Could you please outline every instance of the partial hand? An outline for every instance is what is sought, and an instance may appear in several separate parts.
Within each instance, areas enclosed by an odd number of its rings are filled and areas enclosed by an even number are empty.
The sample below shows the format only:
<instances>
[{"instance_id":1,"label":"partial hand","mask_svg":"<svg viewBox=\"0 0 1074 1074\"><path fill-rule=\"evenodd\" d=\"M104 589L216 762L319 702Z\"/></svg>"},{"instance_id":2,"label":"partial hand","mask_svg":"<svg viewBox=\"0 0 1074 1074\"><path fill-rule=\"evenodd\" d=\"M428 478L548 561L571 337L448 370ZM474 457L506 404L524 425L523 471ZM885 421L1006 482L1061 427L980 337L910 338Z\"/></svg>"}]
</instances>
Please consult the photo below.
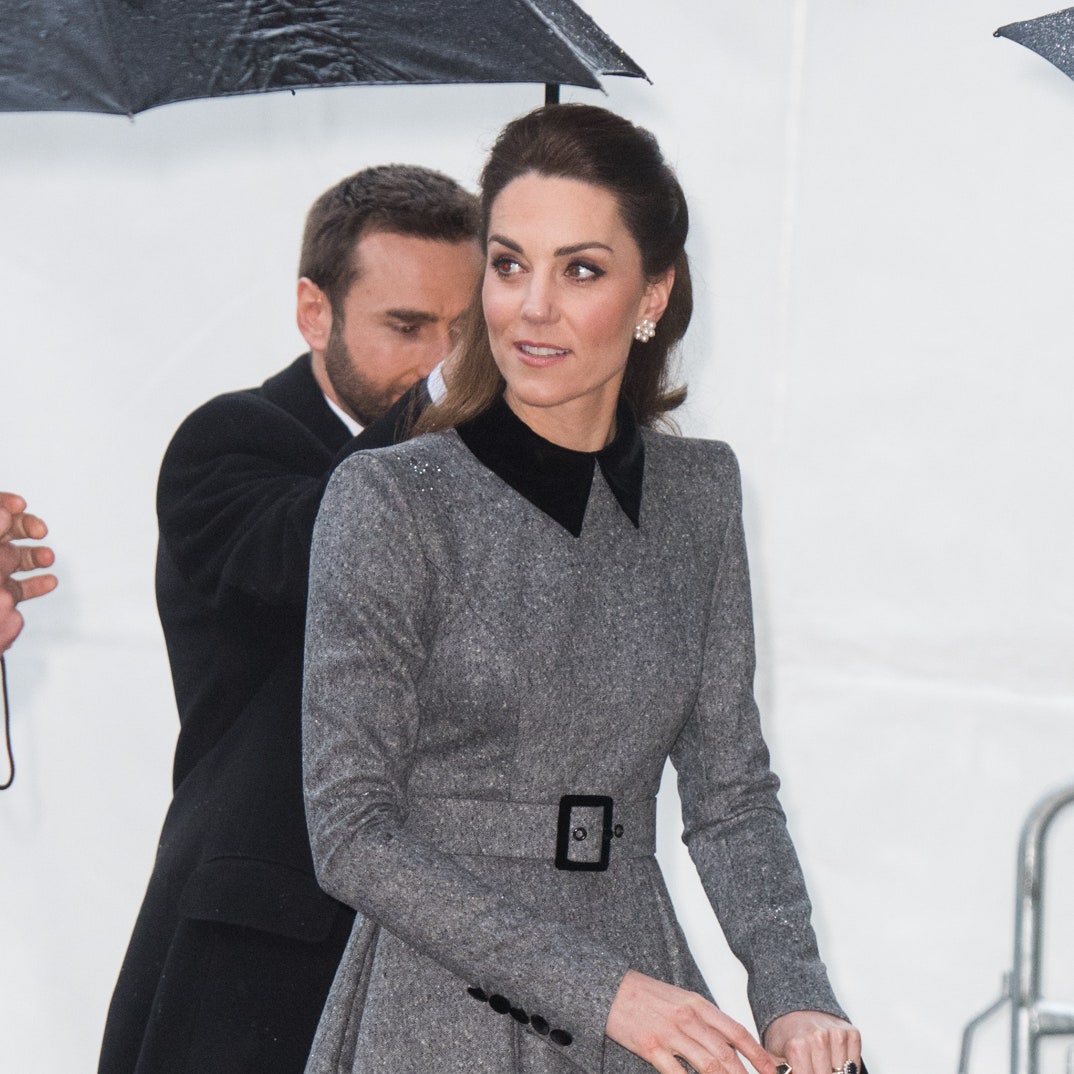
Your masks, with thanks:
<instances>
[{"instance_id":1,"label":"partial hand","mask_svg":"<svg viewBox=\"0 0 1074 1074\"><path fill-rule=\"evenodd\" d=\"M701 996L631 970L624 976L609 1013L606 1029L607 1036L643 1059L663 1074L683 1074L680 1057L700 1074L746 1074L740 1055L750 1062L759 1074L775 1074L775 1062L744 1027Z\"/></svg>"},{"instance_id":2,"label":"partial hand","mask_svg":"<svg viewBox=\"0 0 1074 1074\"><path fill-rule=\"evenodd\" d=\"M861 1039L859 1031L849 1023L827 1013L816 1011L794 1011L775 1019L767 1028L764 1037L766 1048L778 1060L784 1061L790 1065L794 1074L828 1074L841 1069L847 1060L853 1061L861 1071Z\"/></svg>"},{"instance_id":3,"label":"partial hand","mask_svg":"<svg viewBox=\"0 0 1074 1074\"><path fill-rule=\"evenodd\" d=\"M47 527L41 519L25 512L26 504L22 496L0 492L0 653L7 649L21 630L23 621L15 606L21 601L44 595L56 587L58 579L52 574L36 575L22 579L14 578L14 574L51 566L55 558L51 549L44 546L29 546L13 543L21 539L40 540L47 535Z\"/></svg>"}]
</instances>

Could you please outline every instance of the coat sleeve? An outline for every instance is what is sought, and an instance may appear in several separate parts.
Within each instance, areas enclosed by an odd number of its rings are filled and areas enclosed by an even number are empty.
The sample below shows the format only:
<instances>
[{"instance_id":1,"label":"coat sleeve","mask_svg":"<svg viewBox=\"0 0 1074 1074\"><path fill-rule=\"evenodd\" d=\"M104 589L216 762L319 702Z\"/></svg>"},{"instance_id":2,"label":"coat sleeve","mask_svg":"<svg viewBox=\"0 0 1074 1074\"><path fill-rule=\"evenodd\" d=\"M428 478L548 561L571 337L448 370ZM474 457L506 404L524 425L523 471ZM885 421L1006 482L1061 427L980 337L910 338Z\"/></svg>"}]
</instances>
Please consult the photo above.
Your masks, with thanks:
<instances>
[{"instance_id":1,"label":"coat sleeve","mask_svg":"<svg viewBox=\"0 0 1074 1074\"><path fill-rule=\"evenodd\" d=\"M513 893L490 885L449 856L405 830L407 783L418 731L417 682L425 661L434 570L425 557L408 501L384 461L374 456L356 456L339 467L327 490L314 536L307 624L304 699L304 773L307 815L317 879L329 894L351 905L459 977L461 991L474 982L570 1033L572 1040L562 1053L585 1071L600 1072L607 1014L628 964L625 959L557 921L543 919Z\"/></svg>"},{"instance_id":2,"label":"coat sleeve","mask_svg":"<svg viewBox=\"0 0 1074 1074\"><path fill-rule=\"evenodd\" d=\"M718 556L708 616L704 657L696 703L672 750L683 808L684 839L730 946L749 973L749 1001L758 1030L763 1033L772 1020L788 1011L814 1009L845 1017L830 987L811 924L811 908L800 867L777 796L779 781L770 769L753 693L755 661L751 597L741 511L741 489L737 463L729 448L721 444L722 487L727 488L725 526L718 538Z\"/></svg>"},{"instance_id":3,"label":"coat sleeve","mask_svg":"<svg viewBox=\"0 0 1074 1074\"><path fill-rule=\"evenodd\" d=\"M301 421L274 403L251 391L220 396L195 411L180 427L167 450L161 469L157 502L161 538L181 573L204 595L219 604L238 594L271 606L305 607L308 565L313 528L320 501L336 463L358 450L390 444L403 437L406 422L421 409L427 398L422 385L406 394L384 417L347 442L334 456Z\"/></svg>"},{"instance_id":4,"label":"coat sleeve","mask_svg":"<svg viewBox=\"0 0 1074 1074\"><path fill-rule=\"evenodd\" d=\"M303 425L281 409L249 392L216 398L194 412L177 431L162 462L157 501L160 534L180 572L203 594L218 604L238 594L272 605L301 606L305 599L309 547L317 509L329 475L330 456Z\"/></svg>"}]
</instances>

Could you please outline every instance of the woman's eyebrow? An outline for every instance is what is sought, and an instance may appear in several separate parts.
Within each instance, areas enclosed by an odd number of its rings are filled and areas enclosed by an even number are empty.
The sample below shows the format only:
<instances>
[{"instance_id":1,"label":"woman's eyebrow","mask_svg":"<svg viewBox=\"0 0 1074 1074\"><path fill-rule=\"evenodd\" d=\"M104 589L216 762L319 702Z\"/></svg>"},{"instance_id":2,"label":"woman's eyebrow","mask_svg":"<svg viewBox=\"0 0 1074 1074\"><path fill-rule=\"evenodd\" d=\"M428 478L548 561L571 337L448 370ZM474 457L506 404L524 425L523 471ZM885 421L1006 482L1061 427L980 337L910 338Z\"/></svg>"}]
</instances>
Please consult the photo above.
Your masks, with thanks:
<instances>
[{"instance_id":1,"label":"woman's eyebrow","mask_svg":"<svg viewBox=\"0 0 1074 1074\"><path fill-rule=\"evenodd\" d=\"M487 244L497 243L515 252L522 253L522 247L518 244L507 238L501 235L496 234L488 235Z\"/></svg>"},{"instance_id":2,"label":"woman's eyebrow","mask_svg":"<svg viewBox=\"0 0 1074 1074\"><path fill-rule=\"evenodd\" d=\"M613 248L602 242L591 240L557 248L553 253L558 257L571 255L589 249L602 249L614 254ZM517 253L523 253L522 246L502 235L494 234L488 237L488 243L497 243Z\"/></svg>"},{"instance_id":3,"label":"woman's eyebrow","mask_svg":"<svg viewBox=\"0 0 1074 1074\"><path fill-rule=\"evenodd\" d=\"M593 240L557 248L555 252L555 256L568 256L589 249L602 249L614 254L614 249L605 243Z\"/></svg>"}]
</instances>

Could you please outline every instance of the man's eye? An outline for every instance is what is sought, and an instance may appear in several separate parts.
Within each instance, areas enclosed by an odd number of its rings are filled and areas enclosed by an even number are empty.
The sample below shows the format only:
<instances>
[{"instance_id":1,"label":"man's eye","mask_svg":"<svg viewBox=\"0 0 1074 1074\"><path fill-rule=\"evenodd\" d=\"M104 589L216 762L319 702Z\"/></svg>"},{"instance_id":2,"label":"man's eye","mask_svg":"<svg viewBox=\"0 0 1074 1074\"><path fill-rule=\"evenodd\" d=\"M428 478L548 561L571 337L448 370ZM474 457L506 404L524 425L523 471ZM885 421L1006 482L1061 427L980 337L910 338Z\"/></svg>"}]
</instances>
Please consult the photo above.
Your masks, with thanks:
<instances>
[{"instance_id":1,"label":"man's eye","mask_svg":"<svg viewBox=\"0 0 1074 1074\"><path fill-rule=\"evenodd\" d=\"M492 260L491 266L498 275L504 278L510 277L517 274L522 270L517 260L505 255L500 255Z\"/></svg>"},{"instance_id":2,"label":"man's eye","mask_svg":"<svg viewBox=\"0 0 1074 1074\"><path fill-rule=\"evenodd\" d=\"M420 327L419 325L411 323L396 323L392 325L393 330L398 333L404 335L411 335L417 333Z\"/></svg>"}]
</instances>

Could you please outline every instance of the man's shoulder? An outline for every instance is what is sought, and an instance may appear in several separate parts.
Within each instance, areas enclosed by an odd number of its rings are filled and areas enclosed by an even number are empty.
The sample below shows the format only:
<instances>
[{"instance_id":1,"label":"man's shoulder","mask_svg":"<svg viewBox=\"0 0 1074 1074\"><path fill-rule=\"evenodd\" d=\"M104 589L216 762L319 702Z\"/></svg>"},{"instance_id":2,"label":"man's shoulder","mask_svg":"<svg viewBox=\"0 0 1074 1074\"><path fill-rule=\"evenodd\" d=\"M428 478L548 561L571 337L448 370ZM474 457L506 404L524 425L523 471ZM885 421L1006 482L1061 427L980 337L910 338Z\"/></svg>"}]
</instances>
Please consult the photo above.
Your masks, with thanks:
<instances>
[{"instance_id":1,"label":"man's shoulder","mask_svg":"<svg viewBox=\"0 0 1074 1074\"><path fill-rule=\"evenodd\" d=\"M184 419L172 439L172 445L208 445L215 442L259 441L287 434L290 428L303 433L313 425L315 415L310 412L318 402L317 388L308 364L308 356L304 356L258 386L230 391L217 395L199 406Z\"/></svg>"},{"instance_id":2,"label":"man's shoulder","mask_svg":"<svg viewBox=\"0 0 1074 1074\"><path fill-rule=\"evenodd\" d=\"M288 410L302 410L315 405L324 408L323 395L312 370L311 355L307 352L296 359L286 367L265 380L259 387L247 390L248 393Z\"/></svg>"},{"instance_id":3,"label":"man's shoulder","mask_svg":"<svg viewBox=\"0 0 1074 1074\"><path fill-rule=\"evenodd\" d=\"M312 398L316 399L318 391L309 363L309 355L303 355L286 367L265 380L261 385L232 390L218 394L196 408L184 422L205 420L206 416L216 416L233 412L262 412L269 414L275 411L290 414Z\"/></svg>"}]
</instances>

